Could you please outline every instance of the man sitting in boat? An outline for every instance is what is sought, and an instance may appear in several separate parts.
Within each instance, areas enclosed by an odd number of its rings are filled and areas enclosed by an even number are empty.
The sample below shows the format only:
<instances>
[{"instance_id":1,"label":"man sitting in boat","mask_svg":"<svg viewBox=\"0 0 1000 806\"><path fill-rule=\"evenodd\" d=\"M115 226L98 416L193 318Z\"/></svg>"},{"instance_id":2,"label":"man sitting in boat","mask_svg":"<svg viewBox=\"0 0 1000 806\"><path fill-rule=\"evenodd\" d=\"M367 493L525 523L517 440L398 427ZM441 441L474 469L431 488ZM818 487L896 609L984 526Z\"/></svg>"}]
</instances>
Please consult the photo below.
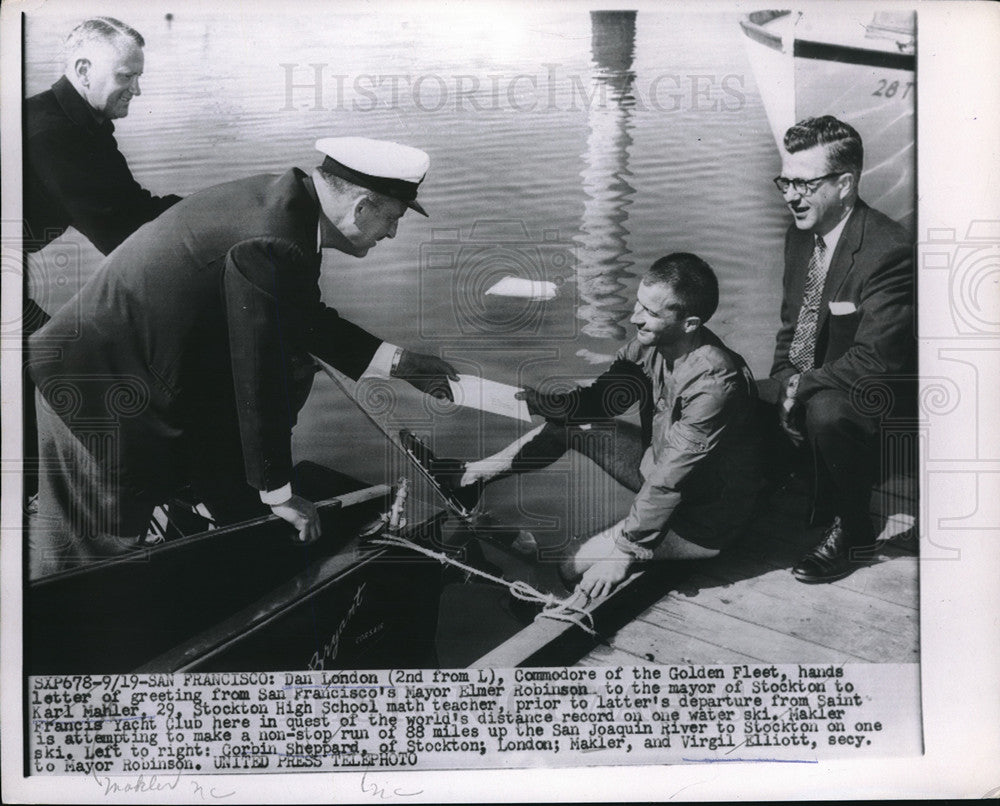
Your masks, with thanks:
<instances>
[{"instance_id":1,"label":"man sitting in boat","mask_svg":"<svg viewBox=\"0 0 1000 806\"><path fill-rule=\"evenodd\" d=\"M781 174L774 181L794 219L786 235L782 308L771 378L762 383L762 397L778 404L775 418L793 445L808 446L815 472L813 521L829 523L821 541L793 567L792 573L801 583L827 583L847 576L874 550L877 537L868 511L872 489L878 478L881 416L910 417L915 399L916 358L912 245L902 227L858 198L858 185L863 165L863 144L856 129L831 116L802 120L784 134Z\"/></svg>"},{"instance_id":2,"label":"man sitting in boat","mask_svg":"<svg viewBox=\"0 0 1000 806\"><path fill-rule=\"evenodd\" d=\"M575 546L562 568L564 578L590 598L606 595L635 569L648 561L711 558L737 538L751 513L761 479L759 430L754 426L756 392L753 378L742 357L728 348L705 324L717 309L719 294L717 278L707 263L693 254L673 253L656 261L641 279L631 322L639 328L634 338L619 350L611 367L592 384L558 396L528 388L521 394L531 413L545 416L546 422L494 456L473 463L435 457L420 440L406 430L400 435L405 447L420 461L461 512L474 502L483 483L550 465L571 448L590 458L636 496L625 519ZM638 403L641 426L617 418Z\"/></svg>"},{"instance_id":3,"label":"man sitting in boat","mask_svg":"<svg viewBox=\"0 0 1000 806\"><path fill-rule=\"evenodd\" d=\"M270 512L294 525L298 540L307 544L319 537L319 519L313 503L293 493L291 431L316 369L312 353L353 378L369 373L402 378L429 394L451 398L448 379L458 377L448 362L383 342L322 304L319 286L323 246L361 258L382 239L393 237L407 208L426 215L415 196L429 164L427 153L407 146L361 138L328 138L316 144L326 158L310 175L294 168L281 175L260 175L206 189L177 203L118 246L80 293L32 337L32 373L40 394L38 411L42 467L38 517L29 534L31 578L130 550L143 538L153 509L187 485L221 524Z\"/></svg>"}]
</instances>

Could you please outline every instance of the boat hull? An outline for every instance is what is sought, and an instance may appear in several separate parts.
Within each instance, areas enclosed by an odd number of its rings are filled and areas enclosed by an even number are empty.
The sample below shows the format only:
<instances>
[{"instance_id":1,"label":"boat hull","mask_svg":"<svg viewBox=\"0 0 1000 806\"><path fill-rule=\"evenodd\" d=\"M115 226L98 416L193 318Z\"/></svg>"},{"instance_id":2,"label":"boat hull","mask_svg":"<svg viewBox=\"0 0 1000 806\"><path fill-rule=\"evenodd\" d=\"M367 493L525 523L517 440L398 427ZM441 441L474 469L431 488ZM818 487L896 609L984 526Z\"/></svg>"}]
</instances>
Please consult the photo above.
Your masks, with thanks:
<instances>
[{"instance_id":1,"label":"boat hull","mask_svg":"<svg viewBox=\"0 0 1000 806\"><path fill-rule=\"evenodd\" d=\"M145 551L33 582L26 587L24 671L29 675L134 672L227 671L435 666L434 639L441 582L440 564L408 554L365 548L358 534L389 506L389 487L368 488L351 478L322 468L322 483L330 500L319 507L324 537L307 548L290 541L288 524L272 518L192 535ZM438 526L433 520L412 531L414 537L427 538Z\"/></svg>"}]
</instances>

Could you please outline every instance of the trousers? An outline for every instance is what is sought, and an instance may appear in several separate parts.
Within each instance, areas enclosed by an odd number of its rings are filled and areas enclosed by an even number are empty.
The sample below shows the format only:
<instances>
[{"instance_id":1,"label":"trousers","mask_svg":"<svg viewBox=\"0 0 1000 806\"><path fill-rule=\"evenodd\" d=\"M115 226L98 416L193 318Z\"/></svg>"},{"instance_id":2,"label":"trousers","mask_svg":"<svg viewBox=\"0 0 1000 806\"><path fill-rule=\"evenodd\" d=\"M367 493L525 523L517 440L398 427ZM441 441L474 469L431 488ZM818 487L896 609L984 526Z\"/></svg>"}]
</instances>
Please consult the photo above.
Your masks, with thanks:
<instances>
[{"instance_id":1,"label":"trousers","mask_svg":"<svg viewBox=\"0 0 1000 806\"><path fill-rule=\"evenodd\" d=\"M642 465L648 449L639 426L627 421L613 418L594 422L585 427L548 422L538 434L524 445L513 458L510 469L505 475L522 473L547 467L569 450L574 450L592 461L626 489L637 494L644 483ZM661 550L673 557L683 556L686 549L693 556L712 556L731 541L733 534L718 534L710 518L704 517L703 507L696 503L689 505L685 500L672 515L655 542L648 545L657 559ZM697 502L697 491L689 489L685 493ZM586 543L586 549L602 549L603 545Z\"/></svg>"}]
</instances>

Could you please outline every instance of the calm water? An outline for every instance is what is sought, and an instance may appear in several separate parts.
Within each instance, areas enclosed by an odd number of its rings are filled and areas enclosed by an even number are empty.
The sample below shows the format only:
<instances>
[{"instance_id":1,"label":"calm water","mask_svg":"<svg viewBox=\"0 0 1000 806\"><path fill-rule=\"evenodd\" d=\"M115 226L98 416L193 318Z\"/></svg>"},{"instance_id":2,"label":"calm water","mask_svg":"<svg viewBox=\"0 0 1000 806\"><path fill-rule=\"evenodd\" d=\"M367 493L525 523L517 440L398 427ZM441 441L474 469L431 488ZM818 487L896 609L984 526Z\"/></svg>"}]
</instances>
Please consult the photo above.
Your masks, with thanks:
<instances>
[{"instance_id":1,"label":"calm water","mask_svg":"<svg viewBox=\"0 0 1000 806\"><path fill-rule=\"evenodd\" d=\"M710 326L746 358L756 374L767 372L778 317L782 235L788 221L770 181L780 167L735 15L640 11L633 21L596 19L582 6L435 9L397 7L392 14L324 10L324 15L255 14L235 7L216 17L148 3L140 13L117 12L146 37L146 72L129 117L116 123L118 140L140 182L155 192L187 194L222 181L319 162L312 143L319 136L360 135L401 141L426 149L432 164L420 196L431 218L407 215L396 236L361 261L329 251L323 294L340 312L388 340L448 357L461 369L513 384L592 377L625 338L638 276L654 259L671 251L694 251L710 262L721 278L722 303ZM498 484L489 493L490 509L506 520L531 529L544 542L591 530L624 514L629 498L575 460L559 463L549 474ZM401 466L381 436L325 378L319 378L295 435L296 453L373 481L394 480ZM523 431L520 423L437 404L399 387L382 414L388 428L406 425L430 435L438 452L472 458L500 448ZM52 309L97 267L99 254L71 234L37 255L38 295ZM60 74L58 46L74 17L49 13L27 21L26 91L45 90ZM559 297L542 305L483 296L483 290L505 273L558 281ZM82 242L79 272L60 263L75 241Z\"/></svg>"}]
</instances>

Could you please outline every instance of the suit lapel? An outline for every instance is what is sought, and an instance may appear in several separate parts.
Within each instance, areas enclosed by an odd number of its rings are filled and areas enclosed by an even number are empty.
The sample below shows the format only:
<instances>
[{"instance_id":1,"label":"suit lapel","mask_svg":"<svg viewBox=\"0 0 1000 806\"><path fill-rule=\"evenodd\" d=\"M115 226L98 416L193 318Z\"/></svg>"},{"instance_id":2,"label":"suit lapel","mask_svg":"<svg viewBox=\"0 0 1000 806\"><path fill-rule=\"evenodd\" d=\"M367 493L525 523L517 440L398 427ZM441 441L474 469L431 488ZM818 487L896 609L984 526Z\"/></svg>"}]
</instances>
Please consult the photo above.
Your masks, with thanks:
<instances>
[{"instance_id":1,"label":"suit lapel","mask_svg":"<svg viewBox=\"0 0 1000 806\"><path fill-rule=\"evenodd\" d=\"M867 205L859 198L839 240L830 265L824 285L817 322L817 335L821 332L825 325L829 314L829 301L834 299L853 268L855 255L861 247L863 232L868 210Z\"/></svg>"}]
</instances>

